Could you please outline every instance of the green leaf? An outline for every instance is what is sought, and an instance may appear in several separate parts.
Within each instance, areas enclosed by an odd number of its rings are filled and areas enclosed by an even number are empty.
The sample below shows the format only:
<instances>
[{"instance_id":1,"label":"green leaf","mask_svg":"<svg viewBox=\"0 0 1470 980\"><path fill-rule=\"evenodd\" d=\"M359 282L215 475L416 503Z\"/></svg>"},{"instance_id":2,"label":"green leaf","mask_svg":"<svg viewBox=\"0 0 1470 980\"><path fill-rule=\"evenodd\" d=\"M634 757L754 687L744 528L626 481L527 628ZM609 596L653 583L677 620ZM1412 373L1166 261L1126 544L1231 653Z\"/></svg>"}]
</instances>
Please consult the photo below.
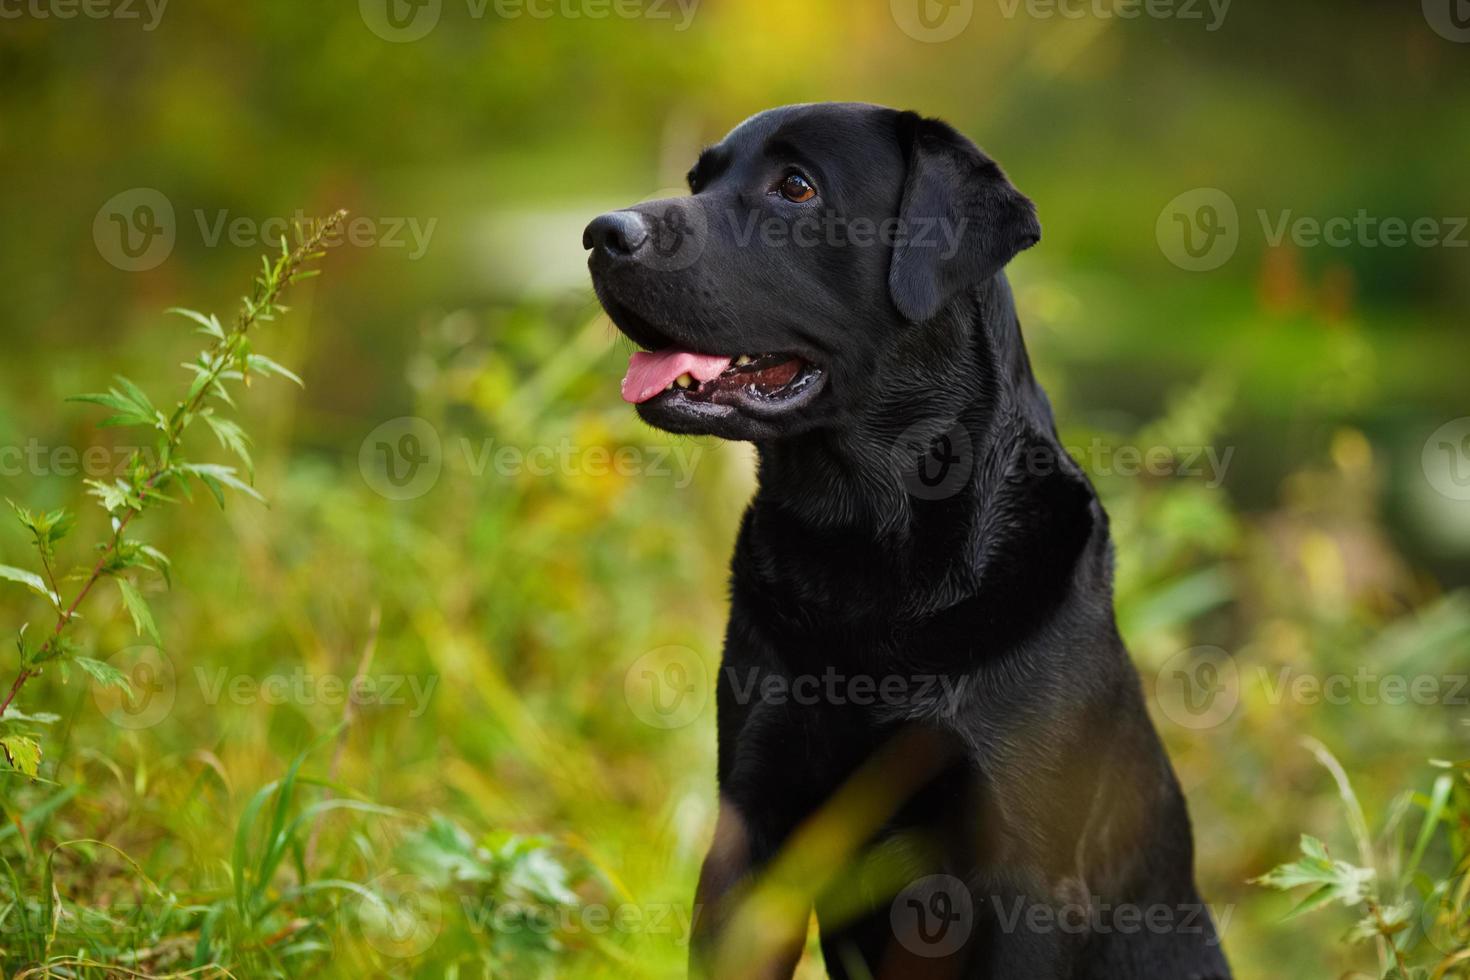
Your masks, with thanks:
<instances>
[{"instance_id":1,"label":"green leaf","mask_svg":"<svg viewBox=\"0 0 1470 980\"><path fill-rule=\"evenodd\" d=\"M264 502L264 497L250 485L240 480L234 468L216 464L201 464L182 464L179 468L183 471L195 476L209 488L222 508L225 504L221 487L229 487L245 493L259 501Z\"/></svg>"},{"instance_id":2,"label":"green leaf","mask_svg":"<svg viewBox=\"0 0 1470 980\"><path fill-rule=\"evenodd\" d=\"M6 722L23 723L27 722L42 725L49 725L61 720L61 716L56 714L43 712L29 713L24 712L12 705L6 712L2 719Z\"/></svg>"},{"instance_id":3,"label":"green leaf","mask_svg":"<svg viewBox=\"0 0 1470 980\"><path fill-rule=\"evenodd\" d=\"M1407 902L1378 908L1376 912L1371 911L1357 922L1344 938L1350 943L1366 942L1379 937L1391 938L1408 928L1415 911L1415 907Z\"/></svg>"},{"instance_id":4,"label":"green leaf","mask_svg":"<svg viewBox=\"0 0 1470 980\"><path fill-rule=\"evenodd\" d=\"M222 341L225 337L225 331L215 315L208 315L189 309L174 307L165 311L169 313L179 315L194 321L201 327L198 332L206 334Z\"/></svg>"},{"instance_id":5,"label":"green leaf","mask_svg":"<svg viewBox=\"0 0 1470 980\"><path fill-rule=\"evenodd\" d=\"M211 412L202 416L215 434L223 448L233 451L240 457L253 480L253 461L248 450L249 438L236 422L216 416Z\"/></svg>"},{"instance_id":6,"label":"green leaf","mask_svg":"<svg viewBox=\"0 0 1470 980\"><path fill-rule=\"evenodd\" d=\"M150 545L139 545L139 551L153 561L152 568L162 575L167 585L171 587L171 560L160 550Z\"/></svg>"},{"instance_id":7,"label":"green leaf","mask_svg":"<svg viewBox=\"0 0 1470 980\"><path fill-rule=\"evenodd\" d=\"M54 545L64 537L75 525L75 517L63 507L52 511L36 514L13 501L8 501L16 513L22 525L30 530L37 548L44 559L48 561L54 557Z\"/></svg>"},{"instance_id":8,"label":"green leaf","mask_svg":"<svg viewBox=\"0 0 1470 980\"><path fill-rule=\"evenodd\" d=\"M1287 917L1292 918L1336 901L1346 906L1355 906L1369 896L1375 873L1373 868L1363 868L1332 859L1322 841L1308 835L1302 835L1300 846L1304 856L1301 860L1277 867L1252 882L1267 887L1285 891L1306 885L1318 886Z\"/></svg>"},{"instance_id":9,"label":"green leaf","mask_svg":"<svg viewBox=\"0 0 1470 980\"><path fill-rule=\"evenodd\" d=\"M162 642L150 609L146 601L133 584L126 579L120 577L114 579L130 614L139 637L146 632L157 644Z\"/></svg>"},{"instance_id":10,"label":"green leaf","mask_svg":"<svg viewBox=\"0 0 1470 980\"><path fill-rule=\"evenodd\" d=\"M137 412L140 408L115 390L111 390L106 393L86 393L67 397L65 401L97 404L121 412Z\"/></svg>"},{"instance_id":11,"label":"green leaf","mask_svg":"<svg viewBox=\"0 0 1470 980\"><path fill-rule=\"evenodd\" d=\"M35 530L35 517L29 509L8 498L7 497L7 501L18 517L22 525L33 531Z\"/></svg>"},{"instance_id":12,"label":"green leaf","mask_svg":"<svg viewBox=\"0 0 1470 980\"><path fill-rule=\"evenodd\" d=\"M183 400L176 409L181 412L186 405L193 403L195 399L206 386L213 383L213 376L211 362L201 353L198 362L182 362L181 366L194 373L195 376Z\"/></svg>"},{"instance_id":13,"label":"green leaf","mask_svg":"<svg viewBox=\"0 0 1470 980\"><path fill-rule=\"evenodd\" d=\"M44 536L49 558L50 546L53 546L67 535L74 527L76 523L76 516L64 508L59 508L45 514L39 521L36 530L38 538Z\"/></svg>"},{"instance_id":14,"label":"green leaf","mask_svg":"<svg viewBox=\"0 0 1470 980\"><path fill-rule=\"evenodd\" d=\"M130 683L126 675L107 663L86 657L77 656L72 658L70 662L74 663L95 680L104 686L115 686L121 688L131 697L133 693Z\"/></svg>"},{"instance_id":15,"label":"green leaf","mask_svg":"<svg viewBox=\"0 0 1470 980\"><path fill-rule=\"evenodd\" d=\"M89 478L83 482L89 487L88 493L99 498L105 510L114 515L125 508L141 509L141 501L136 500L133 489L130 485L120 480L111 484Z\"/></svg>"},{"instance_id":16,"label":"green leaf","mask_svg":"<svg viewBox=\"0 0 1470 980\"><path fill-rule=\"evenodd\" d=\"M1425 817L1413 849L1402 873L1401 880L1406 883L1411 881L1417 870L1446 809L1454 784L1452 777L1448 775L1441 775L1436 781L1425 807Z\"/></svg>"},{"instance_id":17,"label":"green leaf","mask_svg":"<svg viewBox=\"0 0 1470 980\"><path fill-rule=\"evenodd\" d=\"M66 401L93 403L111 409L116 413L100 422L98 427L131 426L141 426L154 427L158 424L159 414L143 392L129 380L117 375L117 380L124 390L112 389L105 393L91 393L67 397Z\"/></svg>"},{"instance_id":18,"label":"green leaf","mask_svg":"<svg viewBox=\"0 0 1470 980\"><path fill-rule=\"evenodd\" d=\"M210 476L203 474L198 474L199 479L209 491L215 500L218 506L223 509L225 505L225 500L222 486L217 480Z\"/></svg>"},{"instance_id":19,"label":"green leaf","mask_svg":"<svg viewBox=\"0 0 1470 980\"><path fill-rule=\"evenodd\" d=\"M0 564L0 579L5 579L22 584L38 594L48 599L54 607L61 609L61 600L59 596L50 590L40 576L26 570Z\"/></svg>"},{"instance_id":20,"label":"green leaf","mask_svg":"<svg viewBox=\"0 0 1470 980\"><path fill-rule=\"evenodd\" d=\"M227 390L221 382L225 379L238 379L235 372L222 372L220 376L214 381L210 388L210 393L232 408L236 407L234 400Z\"/></svg>"},{"instance_id":21,"label":"green leaf","mask_svg":"<svg viewBox=\"0 0 1470 980\"><path fill-rule=\"evenodd\" d=\"M263 376L277 375L286 378L304 389L304 381L295 373L265 355L251 354L248 359L248 364L251 370Z\"/></svg>"},{"instance_id":22,"label":"green leaf","mask_svg":"<svg viewBox=\"0 0 1470 980\"><path fill-rule=\"evenodd\" d=\"M0 736L0 748L3 748L6 759L13 768L20 771L33 778L37 777L41 755L40 745L33 739L19 735Z\"/></svg>"},{"instance_id":23,"label":"green leaf","mask_svg":"<svg viewBox=\"0 0 1470 980\"><path fill-rule=\"evenodd\" d=\"M114 378L123 389L127 396L135 405L151 414L156 415L157 411L146 394L135 384L124 376L115 374Z\"/></svg>"}]
</instances>

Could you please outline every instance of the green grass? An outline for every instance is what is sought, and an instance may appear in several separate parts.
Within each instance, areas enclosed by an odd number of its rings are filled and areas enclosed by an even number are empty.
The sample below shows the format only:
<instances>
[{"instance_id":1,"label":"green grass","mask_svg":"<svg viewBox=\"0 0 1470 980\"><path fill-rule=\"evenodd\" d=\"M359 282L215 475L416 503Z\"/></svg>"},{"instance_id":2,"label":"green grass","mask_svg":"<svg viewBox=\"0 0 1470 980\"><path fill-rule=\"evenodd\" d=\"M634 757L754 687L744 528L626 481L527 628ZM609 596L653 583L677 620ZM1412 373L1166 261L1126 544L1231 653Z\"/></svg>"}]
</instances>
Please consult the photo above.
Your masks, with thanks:
<instances>
[{"instance_id":1,"label":"green grass","mask_svg":"<svg viewBox=\"0 0 1470 980\"><path fill-rule=\"evenodd\" d=\"M639 686L641 657L672 645L696 678L712 676L723 619L723 564L751 475L744 449L651 433L607 395L620 350L602 321L525 308L492 335L463 313L428 332L413 412L439 436L443 470L430 491L402 502L377 493L347 438L336 455L289 444L310 426L289 398L244 411L258 438L256 484L270 504L235 499L220 519L202 504L147 516L147 533L173 556L172 588L145 587L163 641L161 660L141 651L120 596L99 596L82 629L89 649L134 680L133 708L86 675L47 669L18 699L42 742L41 778L1 774L7 826L0 830L5 962L56 976L341 974L671 976L681 971L694 875L713 820L713 716L709 703L668 729ZM1391 561L1354 569L1342 555L1374 527L1366 499L1378 463L1363 436L1346 429L1295 477L1335 504L1330 515L1286 498L1270 513L1244 514L1205 479L1096 473L1119 541L1119 615L1151 695L1181 650L1204 644L1229 648L1238 672L1238 706L1214 727L1186 726L1167 704L1156 715L1192 800L1204 893L1226 920L1225 944L1246 977L1276 961L1373 970L1373 948L1338 944L1354 917L1325 911L1282 926L1283 904L1247 881L1283 861L1303 830L1355 852L1335 813L1337 790L1299 740L1310 732L1344 759L1364 800L1392 814L1384 839L1416 833L1397 858L1403 886L1384 905L1427 895L1465 869L1465 780L1460 769L1450 807L1427 762L1464 738L1463 712L1437 707L1306 704L1280 694L1281 671L1351 674L1364 661L1407 676L1451 676L1470 631L1470 600L1437 594ZM1199 385L1139 431L1066 428L1068 446L1211 446L1234 408L1231 383ZM637 449L643 473L587 472L590 449ZM539 469L495 449L562 451ZM355 677L374 683L356 702L343 695ZM1416 826L1403 815L1414 806L1431 814ZM1433 800L1403 795L1433 782Z\"/></svg>"}]
</instances>

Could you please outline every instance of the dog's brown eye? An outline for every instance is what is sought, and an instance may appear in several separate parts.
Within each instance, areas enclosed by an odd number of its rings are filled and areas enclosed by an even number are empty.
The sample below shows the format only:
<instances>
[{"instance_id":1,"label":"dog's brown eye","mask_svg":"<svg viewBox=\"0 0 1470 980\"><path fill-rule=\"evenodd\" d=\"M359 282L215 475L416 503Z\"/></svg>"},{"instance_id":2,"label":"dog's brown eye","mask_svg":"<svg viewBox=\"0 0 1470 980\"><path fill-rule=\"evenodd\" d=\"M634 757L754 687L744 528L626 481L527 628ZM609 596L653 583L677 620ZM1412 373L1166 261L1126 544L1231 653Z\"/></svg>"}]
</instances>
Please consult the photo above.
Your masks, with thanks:
<instances>
[{"instance_id":1,"label":"dog's brown eye","mask_svg":"<svg viewBox=\"0 0 1470 980\"><path fill-rule=\"evenodd\" d=\"M785 177L778 187L779 193L788 200L794 203L804 203L816 196L816 189L804 176L798 173L794 173Z\"/></svg>"}]
</instances>

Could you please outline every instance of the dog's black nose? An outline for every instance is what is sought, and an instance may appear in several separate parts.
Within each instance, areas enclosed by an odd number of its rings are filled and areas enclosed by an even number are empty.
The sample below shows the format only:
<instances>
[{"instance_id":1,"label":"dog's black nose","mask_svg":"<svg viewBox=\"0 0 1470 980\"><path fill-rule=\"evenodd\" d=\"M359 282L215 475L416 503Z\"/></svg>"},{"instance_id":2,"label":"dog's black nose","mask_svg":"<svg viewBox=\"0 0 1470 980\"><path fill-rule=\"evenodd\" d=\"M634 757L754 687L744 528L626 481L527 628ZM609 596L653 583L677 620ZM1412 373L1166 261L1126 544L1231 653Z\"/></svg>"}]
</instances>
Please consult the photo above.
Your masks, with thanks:
<instances>
[{"instance_id":1,"label":"dog's black nose","mask_svg":"<svg viewBox=\"0 0 1470 980\"><path fill-rule=\"evenodd\" d=\"M649 237L649 230L643 216L635 211L622 210L604 214L593 220L584 231L583 241L584 249L600 249L615 257L626 257L636 254Z\"/></svg>"}]
</instances>

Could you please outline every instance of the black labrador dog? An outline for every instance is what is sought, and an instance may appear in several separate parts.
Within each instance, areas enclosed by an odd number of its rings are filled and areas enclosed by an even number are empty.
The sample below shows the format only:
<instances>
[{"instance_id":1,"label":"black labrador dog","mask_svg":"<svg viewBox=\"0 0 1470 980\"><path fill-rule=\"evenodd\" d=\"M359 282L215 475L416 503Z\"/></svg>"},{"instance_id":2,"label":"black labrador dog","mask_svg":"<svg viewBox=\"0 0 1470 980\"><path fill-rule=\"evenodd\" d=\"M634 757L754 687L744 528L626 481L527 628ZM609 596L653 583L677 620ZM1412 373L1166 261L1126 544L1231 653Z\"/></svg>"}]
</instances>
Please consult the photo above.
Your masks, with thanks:
<instances>
[{"instance_id":1,"label":"black labrador dog","mask_svg":"<svg viewBox=\"0 0 1470 980\"><path fill-rule=\"evenodd\" d=\"M943 122L868 104L809 104L759 113L702 154L688 177L692 194L598 216L583 235L596 292L615 325L637 345L622 394L652 426L755 443L760 486L743 519L733 560L731 613L717 691L720 816L699 886L691 970L700 976L791 976L814 908L831 977L1124 978L1213 980L1230 976L1214 925L1193 881L1193 842L1185 803L1114 621L1108 520L1084 472L1061 449L1048 399L1033 376L1003 266L1041 238L1034 206L974 144Z\"/></svg>"}]
</instances>

